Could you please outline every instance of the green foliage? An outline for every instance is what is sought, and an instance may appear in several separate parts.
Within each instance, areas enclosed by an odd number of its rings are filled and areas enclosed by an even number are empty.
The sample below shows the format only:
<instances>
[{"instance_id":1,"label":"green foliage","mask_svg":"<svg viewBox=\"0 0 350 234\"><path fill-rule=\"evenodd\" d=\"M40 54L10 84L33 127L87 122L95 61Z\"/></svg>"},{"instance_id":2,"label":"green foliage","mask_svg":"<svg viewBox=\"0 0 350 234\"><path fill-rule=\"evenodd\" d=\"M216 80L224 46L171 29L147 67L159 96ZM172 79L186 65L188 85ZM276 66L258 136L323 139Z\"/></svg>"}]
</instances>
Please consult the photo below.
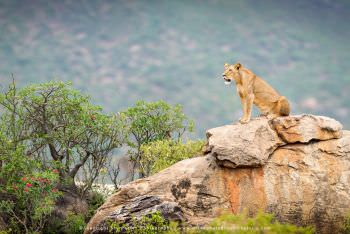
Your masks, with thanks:
<instances>
[{"instance_id":1,"label":"green foliage","mask_svg":"<svg viewBox=\"0 0 350 234\"><path fill-rule=\"evenodd\" d=\"M29 233L40 232L43 228L54 207L56 199L62 194L55 188L58 181L58 171L42 169L38 161L25 155L23 151L23 147L16 145L11 141L0 135L0 143L1 145L0 152L0 214L7 220L8 228L17 233Z\"/></svg>"},{"instance_id":2,"label":"green foliage","mask_svg":"<svg viewBox=\"0 0 350 234\"><path fill-rule=\"evenodd\" d=\"M209 234L211 233L230 234L228 233L243 234L263 233L270 234L289 234L293 233L298 234L310 234L314 233L313 228L309 227L299 227L289 224L282 224L275 220L273 214L259 212L256 216L252 218L248 217L246 213L238 215L229 214L229 213L221 215L221 216L213 220L208 229L200 232Z\"/></svg>"},{"instance_id":3,"label":"green foliage","mask_svg":"<svg viewBox=\"0 0 350 234\"><path fill-rule=\"evenodd\" d=\"M64 220L60 217L56 216L51 216L42 233L49 234L65 233L70 234L79 234L83 233L84 230L86 225L86 219L84 215L85 214L69 212L68 213Z\"/></svg>"},{"instance_id":4,"label":"green foliage","mask_svg":"<svg viewBox=\"0 0 350 234\"><path fill-rule=\"evenodd\" d=\"M341 233L348 234L350 234L350 212L345 218L344 223L342 228Z\"/></svg>"},{"instance_id":5,"label":"green foliage","mask_svg":"<svg viewBox=\"0 0 350 234\"><path fill-rule=\"evenodd\" d=\"M133 138L129 145L135 148L153 141L160 140L173 137L178 138L187 130L191 132L193 131L194 123L185 116L180 105L172 106L163 101L149 102L139 101L133 106L120 114L124 116L128 123L129 129L134 139Z\"/></svg>"},{"instance_id":6,"label":"green foliage","mask_svg":"<svg viewBox=\"0 0 350 234\"><path fill-rule=\"evenodd\" d=\"M83 214L77 214L72 213L68 214L65 221L64 222L64 233L75 234L79 234L83 233L84 230L86 225L85 220L85 218Z\"/></svg>"},{"instance_id":7,"label":"green foliage","mask_svg":"<svg viewBox=\"0 0 350 234\"><path fill-rule=\"evenodd\" d=\"M95 191L91 191L91 192L87 200L88 204L88 213L86 219L86 220L90 220L94 214L95 214L97 209L105 202L105 198L104 198L103 194L99 193Z\"/></svg>"},{"instance_id":8,"label":"green foliage","mask_svg":"<svg viewBox=\"0 0 350 234\"><path fill-rule=\"evenodd\" d=\"M145 215L140 218L133 217L130 223L128 224L124 224L116 222L110 222L109 227L110 233L116 233L137 234L156 234L165 233L166 230L168 230L168 222L163 218L161 214L157 210L157 212L150 214Z\"/></svg>"},{"instance_id":9,"label":"green foliage","mask_svg":"<svg viewBox=\"0 0 350 234\"><path fill-rule=\"evenodd\" d=\"M134 175L137 169L139 172L139 177L145 177L144 171L140 167L140 162L142 159L142 155L141 146L154 141L166 139L180 139L186 131L192 132L195 124L185 116L180 105L171 106L163 101L151 102L138 101L134 106L129 108L125 111L120 113L121 118L126 120L126 124L128 127L130 134L130 138L128 144L131 148L128 153L133 164L133 170L130 174Z\"/></svg>"},{"instance_id":10,"label":"green foliage","mask_svg":"<svg viewBox=\"0 0 350 234\"><path fill-rule=\"evenodd\" d=\"M64 222L65 220L60 217L59 217L52 215L49 219L47 223L45 225L42 232L46 234L53 234L62 233L62 232L64 229Z\"/></svg>"},{"instance_id":11,"label":"green foliage","mask_svg":"<svg viewBox=\"0 0 350 234\"><path fill-rule=\"evenodd\" d=\"M87 198L88 210L87 214L69 212L65 219L63 221L61 217L54 216L50 217L50 221L48 223L45 227L43 233L49 234L62 233L74 234L83 233L84 230L87 223L92 217L96 212L97 209L103 204L105 200L104 196L100 193L92 190Z\"/></svg>"},{"instance_id":12,"label":"green foliage","mask_svg":"<svg viewBox=\"0 0 350 234\"><path fill-rule=\"evenodd\" d=\"M204 141L187 141L185 144L180 141L166 140L161 140L159 141L155 141L141 146L141 150L143 153L140 163L141 168L147 175L156 173L174 164L179 161L198 155L203 147L205 143Z\"/></svg>"},{"instance_id":13,"label":"green foliage","mask_svg":"<svg viewBox=\"0 0 350 234\"><path fill-rule=\"evenodd\" d=\"M89 174L82 180L86 184L91 185L101 169L106 165L110 152L114 149L120 147L124 140L126 132L122 120L114 115L107 115L103 113L101 107L92 105L88 96L80 94L80 92L71 88L70 84L59 82L51 82L37 85L31 85L22 89L17 89L15 83L11 84L8 89L4 93L0 94L0 110L2 110L0 130L9 139L13 142L14 146L25 145L25 154L33 158L39 159L42 163L42 165L56 168L59 172L60 178L72 183L79 170L87 164L89 164Z\"/></svg>"},{"instance_id":14,"label":"green foliage","mask_svg":"<svg viewBox=\"0 0 350 234\"><path fill-rule=\"evenodd\" d=\"M27 233L42 232L44 228L51 230L46 224L55 206L55 202L61 194L56 188L58 183L62 186L69 185L67 189L71 186L77 174L84 183L81 190L83 196L90 189L94 180L100 176L101 169L107 166L111 151L118 147L123 143L126 136L126 129L123 120L115 115L105 115L100 107L92 105L88 96L83 95L71 88L70 84L59 82L50 82L44 84L32 85L19 90L13 82L7 90L0 94L0 204L0 215L5 218L9 228L18 233ZM85 225L84 216L78 214L69 216L64 227L78 232L77 226ZM99 199L90 208L90 217L101 201Z\"/></svg>"}]
</instances>

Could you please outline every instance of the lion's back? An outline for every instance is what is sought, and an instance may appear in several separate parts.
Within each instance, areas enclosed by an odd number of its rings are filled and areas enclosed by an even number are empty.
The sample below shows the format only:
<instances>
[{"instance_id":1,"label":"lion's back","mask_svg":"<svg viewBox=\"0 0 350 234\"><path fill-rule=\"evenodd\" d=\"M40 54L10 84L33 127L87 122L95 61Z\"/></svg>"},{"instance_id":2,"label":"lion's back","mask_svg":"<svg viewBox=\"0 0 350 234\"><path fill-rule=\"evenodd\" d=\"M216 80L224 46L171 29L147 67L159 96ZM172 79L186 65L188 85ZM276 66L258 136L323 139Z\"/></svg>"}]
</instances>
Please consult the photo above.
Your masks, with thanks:
<instances>
[{"instance_id":1,"label":"lion's back","mask_svg":"<svg viewBox=\"0 0 350 234\"><path fill-rule=\"evenodd\" d=\"M264 102L271 103L275 102L279 99L281 95L264 80L259 77L256 77L254 84L253 93L254 91L255 98Z\"/></svg>"}]
</instances>

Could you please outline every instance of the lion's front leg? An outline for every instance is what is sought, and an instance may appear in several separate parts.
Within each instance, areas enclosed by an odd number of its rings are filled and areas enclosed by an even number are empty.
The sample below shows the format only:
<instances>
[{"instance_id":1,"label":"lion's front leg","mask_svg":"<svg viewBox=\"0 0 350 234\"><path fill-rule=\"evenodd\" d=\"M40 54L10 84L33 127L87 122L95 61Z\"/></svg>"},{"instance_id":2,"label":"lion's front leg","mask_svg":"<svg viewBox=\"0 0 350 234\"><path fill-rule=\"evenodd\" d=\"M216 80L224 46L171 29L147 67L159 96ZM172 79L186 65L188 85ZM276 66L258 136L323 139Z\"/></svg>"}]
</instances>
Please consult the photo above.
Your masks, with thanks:
<instances>
[{"instance_id":1,"label":"lion's front leg","mask_svg":"<svg viewBox=\"0 0 350 234\"><path fill-rule=\"evenodd\" d=\"M247 105L246 106L247 101L247 97L243 96L240 96L240 98L242 109L243 115L240 119L239 122L242 123L246 123L250 120L246 118L247 109L246 111Z\"/></svg>"},{"instance_id":2,"label":"lion's front leg","mask_svg":"<svg viewBox=\"0 0 350 234\"><path fill-rule=\"evenodd\" d=\"M238 121L243 124L245 123L248 123L250 121L252 108L253 103L254 99L254 94L250 94L244 97L241 97L241 101L243 112L243 117Z\"/></svg>"}]
</instances>

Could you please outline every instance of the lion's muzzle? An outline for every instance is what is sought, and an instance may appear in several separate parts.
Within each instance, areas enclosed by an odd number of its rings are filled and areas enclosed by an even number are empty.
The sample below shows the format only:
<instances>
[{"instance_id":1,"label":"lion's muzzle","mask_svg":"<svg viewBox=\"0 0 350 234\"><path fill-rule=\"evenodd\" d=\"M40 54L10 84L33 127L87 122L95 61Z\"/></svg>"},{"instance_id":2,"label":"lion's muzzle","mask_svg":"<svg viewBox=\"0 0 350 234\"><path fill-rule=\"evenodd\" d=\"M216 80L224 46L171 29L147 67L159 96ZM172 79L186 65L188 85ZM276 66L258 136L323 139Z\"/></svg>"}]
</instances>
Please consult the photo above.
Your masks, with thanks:
<instances>
[{"instance_id":1,"label":"lion's muzzle","mask_svg":"<svg viewBox=\"0 0 350 234\"><path fill-rule=\"evenodd\" d=\"M227 78L225 74L222 75L226 85L229 85L231 82L231 80Z\"/></svg>"}]
</instances>

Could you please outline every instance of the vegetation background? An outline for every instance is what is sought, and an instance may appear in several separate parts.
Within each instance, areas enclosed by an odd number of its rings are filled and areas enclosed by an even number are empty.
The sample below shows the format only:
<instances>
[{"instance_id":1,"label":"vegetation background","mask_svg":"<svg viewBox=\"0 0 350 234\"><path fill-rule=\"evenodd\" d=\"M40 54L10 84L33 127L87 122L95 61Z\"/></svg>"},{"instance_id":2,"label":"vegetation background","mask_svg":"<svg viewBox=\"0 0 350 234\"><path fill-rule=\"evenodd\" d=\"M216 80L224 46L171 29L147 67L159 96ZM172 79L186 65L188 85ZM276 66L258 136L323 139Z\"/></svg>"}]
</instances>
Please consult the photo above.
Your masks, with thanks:
<instances>
[{"instance_id":1,"label":"vegetation background","mask_svg":"<svg viewBox=\"0 0 350 234\"><path fill-rule=\"evenodd\" d=\"M92 95L93 102L102 105L107 112L117 112L132 105L138 100L153 101L162 99L170 103L183 105L185 113L196 122L197 137L203 138L205 129L231 122L238 119L241 114L240 104L233 87L225 87L221 79L224 62L234 63L239 61L265 79L291 100L293 115L305 112L335 117L350 129L350 56L349 31L350 13L350 2L346 0L331 1L327 0L266 0L262 1L248 0L191 0L163 1L159 0L141 1L128 0L116 1L100 1L70 0L60 1L0 0L0 84L6 88L13 73L19 86L51 80L73 81L74 87Z\"/></svg>"}]
</instances>

